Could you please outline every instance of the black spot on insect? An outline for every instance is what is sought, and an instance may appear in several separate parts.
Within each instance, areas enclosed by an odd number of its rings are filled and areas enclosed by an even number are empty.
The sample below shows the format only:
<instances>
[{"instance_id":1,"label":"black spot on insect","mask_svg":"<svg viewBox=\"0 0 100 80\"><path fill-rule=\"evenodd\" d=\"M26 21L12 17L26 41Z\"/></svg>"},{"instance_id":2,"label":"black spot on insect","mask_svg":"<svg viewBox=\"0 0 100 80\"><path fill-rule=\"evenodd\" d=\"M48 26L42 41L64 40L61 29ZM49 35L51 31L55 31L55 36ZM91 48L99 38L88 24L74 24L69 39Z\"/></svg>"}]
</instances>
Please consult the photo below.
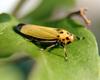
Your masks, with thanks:
<instances>
[{"instance_id":1,"label":"black spot on insect","mask_svg":"<svg viewBox=\"0 0 100 80\"><path fill-rule=\"evenodd\" d=\"M72 41L68 41L67 44L70 44L71 42Z\"/></svg>"},{"instance_id":2,"label":"black spot on insect","mask_svg":"<svg viewBox=\"0 0 100 80\"><path fill-rule=\"evenodd\" d=\"M57 37L60 37L58 34Z\"/></svg>"},{"instance_id":3,"label":"black spot on insect","mask_svg":"<svg viewBox=\"0 0 100 80\"><path fill-rule=\"evenodd\" d=\"M69 37L66 37L66 40L69 40Z\"/></svg>"},{"instance_id":4,"label":"black spot on insect","mask_svg":"<svg viewBox=\"0 0 100 80\"><path fill-rule=\"evenodd\" d=\"M63 34L63 31L60 31L60 34Z\"/></svg>"},{"instance_id":5,"label":"black spot on insect","mask_svg":"<svg viewBox=\"0 0 100 80\"><path fill-rule=\"evenodd\" d=\"M62 41L65 41L65 39L62 39Z\"/></svg>"}]
</instances>

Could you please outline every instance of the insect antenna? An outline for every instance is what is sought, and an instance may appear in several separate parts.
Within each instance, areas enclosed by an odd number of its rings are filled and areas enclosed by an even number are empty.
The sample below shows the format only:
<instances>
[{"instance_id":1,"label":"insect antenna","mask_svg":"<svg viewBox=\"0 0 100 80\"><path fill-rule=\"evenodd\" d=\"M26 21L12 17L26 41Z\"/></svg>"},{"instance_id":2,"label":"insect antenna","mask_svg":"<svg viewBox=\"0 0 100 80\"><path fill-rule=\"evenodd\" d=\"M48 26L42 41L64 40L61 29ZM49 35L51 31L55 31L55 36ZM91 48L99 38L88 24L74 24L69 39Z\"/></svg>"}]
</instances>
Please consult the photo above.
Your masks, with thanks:
<instances>
[{"instance_id":1,"label":"insect antenna","mask_svg":"<svg viewBox=\"0 0 100 80\"><path fill-rule=\"evenodd\" d=\"M74 39L78 40L82 40L86 38L84 37L82 37L76 36L77 37Z\"/></svg>"}]
</instances>

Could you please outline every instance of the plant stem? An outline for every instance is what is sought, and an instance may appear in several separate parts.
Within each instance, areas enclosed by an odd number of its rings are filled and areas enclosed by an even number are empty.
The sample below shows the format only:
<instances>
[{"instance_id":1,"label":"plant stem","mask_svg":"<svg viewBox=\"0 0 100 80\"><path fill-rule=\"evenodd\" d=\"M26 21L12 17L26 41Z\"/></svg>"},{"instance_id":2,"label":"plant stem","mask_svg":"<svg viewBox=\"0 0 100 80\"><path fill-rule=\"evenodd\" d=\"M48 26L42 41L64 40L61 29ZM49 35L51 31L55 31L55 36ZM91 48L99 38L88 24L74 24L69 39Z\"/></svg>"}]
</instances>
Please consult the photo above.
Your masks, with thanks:
<instances>
[{"instance_id":1,"label":"plant stem","mask_svg":"<svg viewBox=\"0 0 100 80\"><path fill-rule=\"evenodd\" d=\"M26 1L27 0L20 0L20 1L16 6L12 12L12 16L13 15L17 17L17 14L19 10L20 10L22 6Z\"/></svg>"}]
</instances>

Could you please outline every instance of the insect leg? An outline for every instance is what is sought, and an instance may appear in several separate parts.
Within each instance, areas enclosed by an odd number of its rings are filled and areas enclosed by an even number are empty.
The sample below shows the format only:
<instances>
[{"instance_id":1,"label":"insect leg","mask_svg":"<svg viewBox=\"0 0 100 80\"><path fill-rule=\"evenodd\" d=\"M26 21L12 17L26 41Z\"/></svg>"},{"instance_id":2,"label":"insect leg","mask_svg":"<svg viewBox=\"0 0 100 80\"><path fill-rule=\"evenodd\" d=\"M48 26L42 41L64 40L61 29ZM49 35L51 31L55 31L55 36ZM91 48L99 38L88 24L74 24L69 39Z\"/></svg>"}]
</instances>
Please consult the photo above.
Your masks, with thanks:
<instances>
[{"instance_id":1,"label":"insect leg","mask_svg":"<svg viewBox=\"0 0 100 80\"><path fill-rule=\"evenodd\" d=\"M54 44L46 48L47 51L56 46L56 44Z\"/></svg>"},{"instance_id":2,"label":"insect leg","mask_svg":"<svg viewBox=\"0 0 100 80\"><path fill-rule=\"evenodd\" d=\"M64 53L65 57L64 55L65 60L68 60L68 57L66 51L67 53L65 46L64 47Z\"/></svg>"},{"instance_id":3,"label":"insect leg","mask_svg":"<svg viewBox=\"0 0 100 80\"><path fill-rule=\"evenodd\" d=\"M45 44L50 44L44 49L48 51L49 50L57 45L59 43L55 40L50 40L52 41L48 40L46 41L39 41L40 43Z\"/></svg>"}]
</instances>

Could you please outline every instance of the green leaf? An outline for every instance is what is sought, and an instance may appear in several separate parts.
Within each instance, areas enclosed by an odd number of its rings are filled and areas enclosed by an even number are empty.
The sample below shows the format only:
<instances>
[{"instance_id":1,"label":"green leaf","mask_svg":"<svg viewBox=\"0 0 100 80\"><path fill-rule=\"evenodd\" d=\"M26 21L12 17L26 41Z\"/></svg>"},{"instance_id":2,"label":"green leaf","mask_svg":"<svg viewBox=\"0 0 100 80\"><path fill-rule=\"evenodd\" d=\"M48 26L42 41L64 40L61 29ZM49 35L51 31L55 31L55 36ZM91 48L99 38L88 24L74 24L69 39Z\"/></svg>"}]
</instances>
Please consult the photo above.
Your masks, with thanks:
<instances>
[{"instance_id":1,"label":"green leaf","mask_svg":"<svg viewBox=\"0 0 100 80\"><path fill-rule=\"evenodd\" d=\"M18 26L18 20L17 20L13 17L7 14L1 14L0 17L0 57L8 57L15 53L20 53L18 54L23 53L27 53L27 51L32 52L30 51L35 52L35 51L31 50L36 48L33 46L36 46L31 44L33 43L31 43L20 36L18 35L20 34L15 33L14 29L13 31L13 26L14 28L17 24ZM28 45L29 43L29 47Z\"/></svg>"},{"instance_id":2,"label":"green leaf","mask_svg":"<svg viewBox=\"0 0 100 80\"><path fill-rule=\"evenodd\" d=\"M48 26L52 26L62 28L64 28L69 31L73 33L78 36L83 37L85 37L85 39L73 42L73 43L66 46L68 57L68 61L65 61L64 58L64 54L63 49L59 48L56 48L50 52L47 52L41 53L40 59L38 61L38 68L36 72L33 70L29 79L30 80L98 80L98 51L97 44L95 38L92 33L83 26L73 20L65 19L66 20L61 20L56 22L46 23L42 25ZM37 73L37 75L33 76L34 73Z\"/></svg>"},{"instance_id":3,"label":"green leaf","mask_svg":"<svg viewBox=\"0 0 100 80\"><path fill-rule=\"evenodd\" d=\"M26 39L21 36L15 32L14 33L13 27L17 25L18 23L18 21L14 18L13 17L6 14L1 14L0 17L0 57L4 57L10 55L14 53L26 53L30 55L36 62L36 64L31 72L30 77L29 75L29 80L98 80L99 75L98 64L99 63L98 58L98 50L96 41L94 36L92 33L79 23L73 20L69 19L64 19L59 21L47 23L36 23L39 24L44 25L50 27L48 26L64 28L74 34L81 37L84 37L84 39L78 40L66 46L68 57L68 61L65 61L64 58L64 53L63 48L60 47L52 49L51 51L40 51L38 46L35 45L30 42Z\"/></svg>"},{"instance_id":4,"label":"green leaf","mask_svg":"<svg viewBox=\"0 0 100 80\"><path fill-rule=\"evenodd\" d=\"M14 65L9 63L3 63L1 64L0 65L0 79L3 80L24 80L24 76L20 69ZM1 62L0 61L0 63L1 63Z\"/></svg>"},{"instance_id":5,"label":"green leaf","mask_svg":"<svg viewBox=\"0 0 100 80\"><path fill-rule=\"evenodd\" d=\"M99 80L100 78L100 55L99 57Z\"/></svg>"},{"instance_id":6,"label":"green leaf","mask_svg":"<svg viewBox=\"0 0 100 80\"><path fill-rule=\"evenodd\" d=\"M61 10L62 12L65 12L68 11L68 8L71 8L72 6L75 5L75 0L43 0L42 3L39 5L40 6L31 12L22 19L24 22L30 22L30 23L33 22L34 20L41 20L41 21L50 17L54 11L57 9L57 10ZM62 10L63 10L63 11Z\"/></svg>"}]
</instances>

